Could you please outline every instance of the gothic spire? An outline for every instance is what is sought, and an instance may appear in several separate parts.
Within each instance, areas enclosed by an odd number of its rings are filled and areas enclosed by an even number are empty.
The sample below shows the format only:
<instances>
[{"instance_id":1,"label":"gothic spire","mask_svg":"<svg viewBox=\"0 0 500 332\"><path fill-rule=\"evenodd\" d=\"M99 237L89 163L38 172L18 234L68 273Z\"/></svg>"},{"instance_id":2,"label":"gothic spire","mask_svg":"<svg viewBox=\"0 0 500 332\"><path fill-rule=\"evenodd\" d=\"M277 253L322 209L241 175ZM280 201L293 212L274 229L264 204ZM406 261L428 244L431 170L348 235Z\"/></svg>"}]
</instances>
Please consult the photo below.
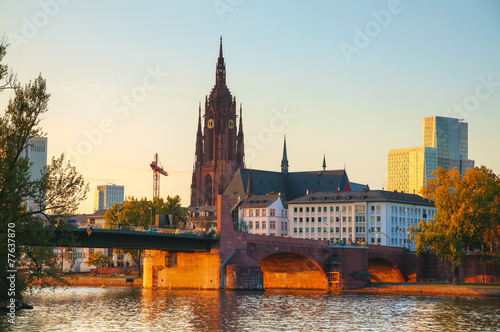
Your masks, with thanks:
<instances>
[{"instance_id":1,"label":"gothic spire","mask_svg":"<svg viewBox=\"0 0 500 332\"><path fill-rule=\"evenodd\" d=\"M326 161L325 154L323 158L323 164L322 166L323 170L323 174L325 172L326 168Z\"/></svg>"},{"instance_id":2,"label":"gothic spire","mask_svg":"<svg viewBox=\"0 0 500 332\"><path fill-rule=\"evenodd\" d=\"M225 76L226 74L225 69L225 65L223 56L222 41L222 35L220 38L220 45L219 56L217 64L216 73L216 84L225 85Z\"/></svg>"},{"instance_id":3,"label":"gothic spire","mask_svg":"<svg viewBox=\"0 0 500 332\"><path fill-rule=\"evenodd\" d=\"M199 112L198 127L196 141L196 153L195 151L196 157L196 161L199 162L203 162L203 138L201 122L201 102L199 105Z\"/></svg>"},{"instance_id":4,"label":"gothic spire","mask_svg":"<svg viewBox=\"0 0 500 332\"><path fill-rule=\"evenodd\" d=\"M281 164L281 172L286 176L288 172L288 168L289 166L287 156L286 140L286 136L285 134L284 139L283 154Z\"/></svg>"}]
</instances>

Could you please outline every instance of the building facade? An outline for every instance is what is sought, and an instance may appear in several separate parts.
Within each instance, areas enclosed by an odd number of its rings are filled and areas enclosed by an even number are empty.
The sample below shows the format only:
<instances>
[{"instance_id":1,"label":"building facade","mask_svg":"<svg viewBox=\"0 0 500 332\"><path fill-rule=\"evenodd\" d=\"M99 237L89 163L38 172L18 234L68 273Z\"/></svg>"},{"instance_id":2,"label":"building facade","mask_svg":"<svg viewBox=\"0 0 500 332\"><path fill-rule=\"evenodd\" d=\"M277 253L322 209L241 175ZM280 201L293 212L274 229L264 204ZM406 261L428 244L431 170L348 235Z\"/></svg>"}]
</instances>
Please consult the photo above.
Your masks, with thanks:
<instances>
[{"instance_id":1,"label":"building facade","mask_svg":"<svg viewBox=\"0 0 500 332\"><path fill-rule=\"evenodd\" d=\"M33 137L28 139L25 147L22 153L22 157L27 158L30 163L30 180L33 181L40 180L45 169L47 165L47 155L48 141L46 137ZM34 199L29 196L26 200L26 207L28 211L38 210L39 206L36 204Z\"/></svg>"},{"instance_id":2,"label":"building facade","mask_svg":"<svg viewBox=\"0 0 500 332\"><path fill-rule=\"evenodd\" d=\"M389 246L405 247L411 250L415 250L415 243L410 240L409 230L412 225L417 226L421 220L428 221L433 219L436 209L432 203L418 195L409 194L379 190L367 190L365 191L337 192L324 192L310 194L288 202L290 224L289 236L307 239L328 240L333 243L344 244L377 244Z\"/></svg>"},{"instance_id":3,"label":"building facade","mask_svg":"<svg viewBox=\"0 0 500 332\"><path fill-rule=\"evenodd\" d=\"M219 55L216 70L216 82L209 96L205 98L203 122L201 112L201 103L199 109L198 128L196 138L195 159L193 170L191 189L191 206L205 206L216 205L217 195L223 193L233 176L239 168L244 167L244 140L242 124L242 109L240 103L239 116L239 123L237 122L236 107L236 98L232 96L226 84L226 71L222 48L222 38L221 36Z\"/></svg>"},{"instance_id":4,"label":"building facade","mask_svg":"<svg viewBox=\"0 0 500 332\"><path fill-rule=\"evenodd\" d=\"M242 201L238 205L238 225L239 229L244 230L251 234L274 236L287 236L289 223L288 218L288 211L287 206L279 195L259 195L249 197Z\"/></svg>"},{"instance_id":5,"label":"building facade","mask_svg":"<svg viewBox=\"0 0 500 332\"><path fill-rule=\"evenodd\" d=\"M115 204L124 204L124 186L114 185L100 185L95 188L94 194L94 212L97 212L99 210L111 208Z\"/></svg>"},{"instance_id":6,"label":"building facade","mask_svg":"<svg viewBox=\"0 0 500 332\"><path fill-rule=\"evenodd\" d=\"M431 117L425 117L423 120L423 133L424 147L431 147L436 148L437 156L437 167L441 166L445 169L450 169L455 168L463 174L469 169L474 167L474 161L468 159L468 124L462 120L457 118L453 118L435 116Z\"/></svg>"},{"instance_id":7,"label":"building facade","mask_svg":"<svg viewBox=\"0 0 500 332\"><path fill-rule=\"evenodd\" d=\"M432 171L437 168L437 161L436 148L426 147L419 147L415 148L390 150L388 157L387 191L396 191L415 194L419 194L420 189L427 184L432 175Z\"/></svg>"}]
</instances>

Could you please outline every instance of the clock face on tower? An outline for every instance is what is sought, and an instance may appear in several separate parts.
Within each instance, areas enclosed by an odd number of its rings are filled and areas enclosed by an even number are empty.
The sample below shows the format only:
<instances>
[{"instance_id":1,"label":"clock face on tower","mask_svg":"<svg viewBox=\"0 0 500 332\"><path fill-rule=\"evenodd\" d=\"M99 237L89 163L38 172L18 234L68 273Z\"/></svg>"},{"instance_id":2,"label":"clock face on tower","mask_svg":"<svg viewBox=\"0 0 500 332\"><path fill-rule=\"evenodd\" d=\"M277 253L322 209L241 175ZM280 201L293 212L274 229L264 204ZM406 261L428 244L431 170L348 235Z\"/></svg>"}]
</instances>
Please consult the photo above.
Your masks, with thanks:
<instances>
[{"instance_id":1,"label":"clock face on tower","mask_svg":"<svg viewBox=\"0 0 500 332\"><path fill-rule=\"evenodd\" d=\"M213 119L209 119L208 123L207 125L209 129L215 128L214 127L214 121Z\"/></svg>"},{"instance_id":2,"label":"clock face on tower","mask_svg":"<svg viewBox=\"0 0 500 332\"><path fill-rule=\"evenodd\" d=\"M228 123L228 127L231 129L235 128L234 127L234 122L231 118Z\"/></svg>"}]
</instances>

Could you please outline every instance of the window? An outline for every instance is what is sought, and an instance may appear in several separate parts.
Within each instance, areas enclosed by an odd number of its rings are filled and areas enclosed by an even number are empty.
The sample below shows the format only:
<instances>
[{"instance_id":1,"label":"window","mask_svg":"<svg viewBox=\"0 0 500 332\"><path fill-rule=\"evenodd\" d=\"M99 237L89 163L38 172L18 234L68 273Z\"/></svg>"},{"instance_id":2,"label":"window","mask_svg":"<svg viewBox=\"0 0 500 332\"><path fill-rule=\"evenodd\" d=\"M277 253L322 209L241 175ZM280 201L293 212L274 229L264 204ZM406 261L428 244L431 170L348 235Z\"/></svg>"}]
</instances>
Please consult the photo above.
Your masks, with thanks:
<instances>
[{"instance_id":1,"label":"window","mask_svg":"<svg viewBox=\"0 0 500 332\"><path fill-rule=\"evenodd\" d=\"M251 220L248 224L248 229L253 229L253 223Z\"/></svg>"},{"instance_id":2,"label":"window","mask_svg":"<svg viewBox=\"0 0 500 332\"><path fill-rule=\"evenodd\" d=\"M297 233L297 228L295 226L294 231L294 233Z\"/></svg>"},{"instance_id":3,"label":"window","mask_svg":"<svg viewBox=\"0 0 500 332\"><path fill-rule=\"evenodd\" d=\"M256 209L255 214L256 217L259 217L259 214L260 210Z\"/></svg>"},{"instance_id":4,"label":"window","mask_svg":"<svg viewBox=\"0 0 500 332\"><path fill-rule=\"evenodd\" d=\"M300 211L298 212L303 212L303 208L301 206L299 209Z\"/></svg>"},{"instance_id":5,"label":"window","mask_svg":"<svg viewBox=\"0 0 500 332\"><path fill-rule=\"evenodd\" d=\"M377 216L377 221L380 222L381 220L381 216Z\"/></svg>"},{"instance_id":6,"label":"window","mask_svg":"<svg viewBox=\"0 0 500 332\"><path fill-rule=\"evenodd\" d=\"M264 220L262 223L262 229L266 229L266 223Z\"/></svg>"},{"instance_id":7,"label":"window","mask_svg":"<svg viewBox=\"0 0 500 332\"><path fill-rule=\"evenodd\" d=\"M306 207L306 212L309 212L309 207Z\"/></svg>"},{"instance_id":8,"label":"window","mask_svg":"<svg viewBox=\"0 0 500 332\"><path fill-rule=\"evenodd\" d=\"M255 229L259 229L259 222L257 222L259 221L255 222Z\"/></svg>"},{"instance_id":9,"label":"window","mask_svg":"<svg viewBox=\"0 0 500 332\"><path fill-rule=\"evenodd\" d=\"M327 206L323 207L323 212L326 212L327 211L327 207L325 207Z\"/></svg>"},{"instance_id":10,"label":"window","mask_svg":"<svg viewBox=\"0 0 500 332\"><path fill-rule=\"evenodd\" d=\"M335 232L338 233L340 232L340 228L339 227L335 227Z\"/></svg>"},{"instance_id":11,"label":"window","mask_svg":"<svg viewBox=\"0 0 500 332\"><path fill-rule=\"evenodd\" d=\"M323 222L326 223L327 223L327 217L323 217Z\"/></svg>"},{"instance_id":12,"label":"window","mask_svg":"<svg viewBox=\"0 0 500 332\"><path fill-rule=\"evenodd\" d=\"M343 218L342 222L346 222L346 217L345 216L341 217Z\"/></svg>"},{"instance_id":13,"label":"window","mask_svg":"<svg viewBox=\"0 0 500 332\"><path fill-rule=\"evenodd\" d=\"M285 210L285 218L289 217L288 216L287 212L289 211L287 210Z\"/></svg>"},{"instance_id":14,"label":"window","mask_svg":"<svg viewBox=\"0 0 500 332\"><path fill-rule=\"evenodd\" d=\"M378 205L376 207L377 212L380 212L381 211L381 207L382 206Z\"/></svg>"},{"instance_id":15,"label":"window","mask_svg":"<svg viewBox=\"0 0 500 332\"><path fill-rule=\"evenodd\" d=\"M343 233L346 233L346 227L343 227L342 230Z\"/></svg>"},{"instance_id":16,"label":"window","mask_svg":"<svg viewBox=\"0 0 500 332\"><path fill-rule=\"evenodd\" d=\"M315 207L311 207L311 212L315 212Z\"/></svg>"},{"instance_id":17,"label":"window","mask_svg":"<svg viewBox=\"0 0 500 332\"><path fill-rule=\"evenodd\" d=\"M309 217L306 217L306 222L309 222Z\"/></svg>"},{"instance_id":18,"label":"window","mask_svg":"<svg viewBox=\"0 0 500 332\"><path fill-rule=\"evenodd\" d=\"M301 228L303 227L299 228L299 233L302 233L303 232L303 228Z\"/></svg>"},{"instance_id":19,"label":"window","mask_svg":"<svg viewBox=\"0 0 500 332\"><path fill-rule=\"evenodd\" d=\"M308 233L309 233L309 228L305 228L305 232Z\"/></svg>"},{"instance_id":20,"label":"window","mask_svg":"<svg viewBox=\"0 0 500 332\"><path fill-rule=\"evenodd\" d=\"M297 220L297 219L298 218L294 217L294 221L296 224Z\"/></svg>"},{"instance_id":21,"label":"window","mask_svg":"<svg viewBox=\"0 0 500 332\"><path fill-rule=\"evenodd\" d=\"M266 209L262 209L262 216L265 217L266 215Z\"/></svg>"},{"instance_id":22,"label":"window","mask_svg":"<svg viewBox=\"0 0 500 332\"><path fill-rule=\"evenodd\" d=\"M315 222L315 218L313 217L311 217L311 222Z\"/></svg>"},{"instance_id":23,"label":"window","mask_svg":"<svg viewBox=\"0 0 500 332\"><path fill-rule=\"evenodd\" d=\"M311 227L311 233L314 233L315 232L315 228L313 227Z\"/></svg>"},{"instance_id":24,"label":"window","mask_svg":"<svg viewBox=\"0 0 500 332\"><path fill-rule=\"evenodd\" d=\"M299 217L299 222L303 223L301 222L303 222L303 218L301 217Z\"/></svg>"},{"instance_id":25,"label":"window","mask_svg":"<svg viewBox=\"0 0 500 332\"><path fill-rule=\"evenodd\" d=\"M275 221L270 221L270 224L269 229L273 229L274 231L275 227ZM295 234L296 232L296 227L295 229Z\"/></svg>"},{"instance_id":26,"label":"window","mask_svg":"<svg viewBox=\"0 0 500 332\"><path fill-rule=\"evenodd\" d=\"M375 206L372 205L371 207L371 211L374 212L375 210Z\"/></svg>"},{"instance_id":27,"label":"window","mask_svg":"<svg viewBox=\"0 0 500 332\"><path fill-rule=\"evenodd\" d=\"M249 212L249 217L253 217L253 210L250 209Z\"/></svg>"},{"instance_id":28,"label":"window","mask_svg":"<svg viewBox=\"0 0 500 332\"><path fill-rule=\"evenodd\" d=\"M270 209L270 215L271 217L275 216L275 209Z\"/></svg>"},{"instance_id":29,"label":"window","mask_svg":"<svg viewBox=\"0 0 500 332\"><path fill-rule=\"evenodd\" d=\"M333 206L330 207L330 212L333 212L334 210Z\"/></svg>"},{"instance_id":30,"label":"window","mask_svg":"<svg viewBox=\"0 0 500 332\"><path fill-rule=\"evenodd\" d=\"M363 205L356 205L355 207L355 211L358 212L364 212L365 210L365 206Z\"/></svg>"},{"instance_id":31,"label":"window","mask_svg":"<svg viewBox=\"0 0 500 332\"><path fill-rule=\"evenodd\" d=\"M332 227L330 227L330 233L333 233L334 232L334 228Z\"/></svg>"},{"instance_id":32,"label":"window","mask_svg":"<svg viewBox=\"0 0 500 332\"><path fill-rule=\"evenodd\" d=\"M351 212L352 212L352 206L348 206L348 211Z\"/></svg>"},{"instance_id":33,"label":"window","mask_svg":"<svg viewBox=\"0 0 500 332\"><path fill-rule=\"evenodd\" d=\"M335 209L336 212L339 212L339 206L336 206Z\"/></svg>"},{"instance_id":34,"label":"window","mask_svg":"<svg viewBox=\"0 0 500 332\"><path fill-rule=\"evenodd\" d=\"M338 217L336 217L336 222L340 222L340 218Z\"/></svg>"},{"instance_id":35,"label":"window","mask_svg":"<svg viewBox=\"0 0 500 332\"><path fill-rule=\"evenodd\" d=\"M294 207L294 211L296 214L297 210L297 207Z\"/></svg>"}]
</instances>

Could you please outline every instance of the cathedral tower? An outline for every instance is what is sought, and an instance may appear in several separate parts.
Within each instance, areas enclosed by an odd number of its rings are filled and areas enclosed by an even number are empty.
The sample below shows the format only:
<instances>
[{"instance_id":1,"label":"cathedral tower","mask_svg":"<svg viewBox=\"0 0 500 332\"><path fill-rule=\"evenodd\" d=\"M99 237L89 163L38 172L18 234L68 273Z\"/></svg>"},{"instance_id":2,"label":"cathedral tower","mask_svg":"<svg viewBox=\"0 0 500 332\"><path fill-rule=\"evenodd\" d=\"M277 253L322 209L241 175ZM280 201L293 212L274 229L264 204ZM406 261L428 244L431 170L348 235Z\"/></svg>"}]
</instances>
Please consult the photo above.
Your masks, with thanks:
<instances>
[{"instance_id":1,"label":"cathedral tower","mask_svg":"<svg viewBox=\"0 0 500 332\"><path fill-rule=\"evenodd\" d=\"M216 81L210 95L205 98L204 114L202 122L201 103L199 109L198 127L196 139L195 159L192 178L191 193L191 206L197 206L216 205L217 194L222 194L238 169L244 167L244 151L242 117L242 109L240 103L239 118L239 123L237 128L236 109L236 98L232 96L226 84L226 72L223 54L221 36L219 55L216 68Z\"/></svg>"}]
</instances>

